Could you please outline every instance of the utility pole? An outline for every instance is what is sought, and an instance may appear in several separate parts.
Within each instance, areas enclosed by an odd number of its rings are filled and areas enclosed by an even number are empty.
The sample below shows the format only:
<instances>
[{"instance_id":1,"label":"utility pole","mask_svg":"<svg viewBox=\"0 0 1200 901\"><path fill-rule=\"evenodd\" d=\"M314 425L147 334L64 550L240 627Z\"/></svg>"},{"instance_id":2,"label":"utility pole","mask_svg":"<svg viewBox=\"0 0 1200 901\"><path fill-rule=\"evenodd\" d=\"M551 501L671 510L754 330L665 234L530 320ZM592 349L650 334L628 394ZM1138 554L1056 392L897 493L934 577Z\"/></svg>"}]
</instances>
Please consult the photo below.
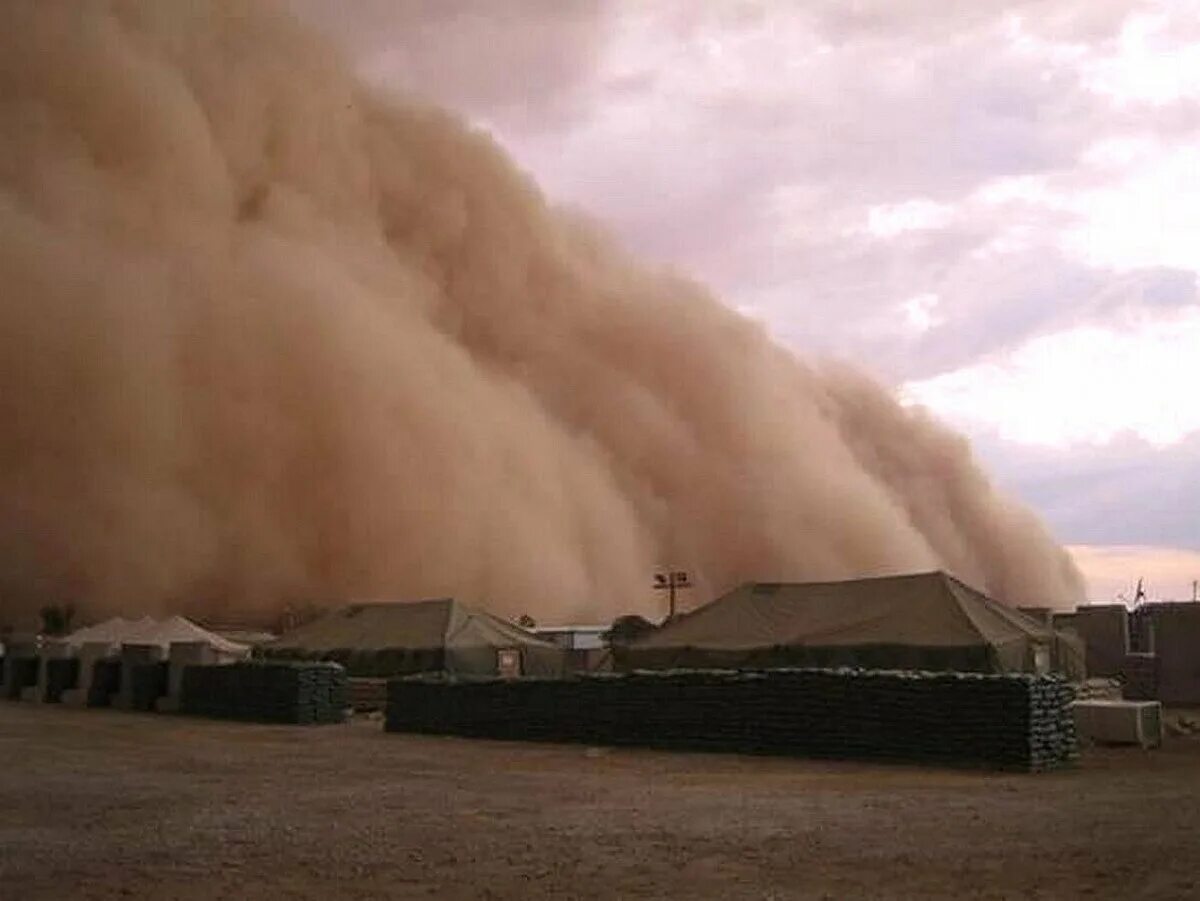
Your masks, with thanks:
<instances>
[{"instance_id":1,"label":"utility pole","mask_svg":"<svg viewBox=\"0 0 1200 901\"><path fill-rule=\"evenodd\" d=\"M654 589L668 592L669 605L668 622L674 619L676 615L676 593L678 589L692 587L689 575L686 571L671 568L664 572L656 572L654 578Z\"/></svg>"}]
</instances>

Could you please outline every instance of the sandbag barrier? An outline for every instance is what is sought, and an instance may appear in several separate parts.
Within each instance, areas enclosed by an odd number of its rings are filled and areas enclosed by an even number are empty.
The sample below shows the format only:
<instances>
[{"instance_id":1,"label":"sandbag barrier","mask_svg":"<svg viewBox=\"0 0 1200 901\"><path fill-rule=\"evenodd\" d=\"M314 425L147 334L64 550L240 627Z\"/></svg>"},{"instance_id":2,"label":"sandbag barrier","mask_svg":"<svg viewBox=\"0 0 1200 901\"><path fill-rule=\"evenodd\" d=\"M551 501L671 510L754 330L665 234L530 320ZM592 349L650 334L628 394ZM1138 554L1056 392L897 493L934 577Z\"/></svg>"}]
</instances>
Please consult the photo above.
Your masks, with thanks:
<instances>
[{"instance_id":1,"label":"sandbag barrier","mask_svg":"<svg viewBox=\"0 0 1200 901\"><path fill-rule=\"evenodd\" d=\"M274 723L315 724L344 722L347 703L346 675L342 666L331 663L294 663L270 661L254 661L217 666L188 666L184 668L181 683L179 711L186 714Z\"/></svg>"},{"instance_id":2,"label":"sandbag barrier","mask_svg":"<svg viewBox=\"0 0 1200 901\"><path fill-rule=\"evenodd\" d=\"M515 740L536 740L786 755L822 758L897 761L1029 771L1055 769L1077 760L1077 743L1070 708L1072 686L1058 676L799 669L762 671L640 671L628 674L580 674L570 678L468 681L416 677L389 681L385 729L391 732L415 732Z\"/></svg>"}]
</instances>

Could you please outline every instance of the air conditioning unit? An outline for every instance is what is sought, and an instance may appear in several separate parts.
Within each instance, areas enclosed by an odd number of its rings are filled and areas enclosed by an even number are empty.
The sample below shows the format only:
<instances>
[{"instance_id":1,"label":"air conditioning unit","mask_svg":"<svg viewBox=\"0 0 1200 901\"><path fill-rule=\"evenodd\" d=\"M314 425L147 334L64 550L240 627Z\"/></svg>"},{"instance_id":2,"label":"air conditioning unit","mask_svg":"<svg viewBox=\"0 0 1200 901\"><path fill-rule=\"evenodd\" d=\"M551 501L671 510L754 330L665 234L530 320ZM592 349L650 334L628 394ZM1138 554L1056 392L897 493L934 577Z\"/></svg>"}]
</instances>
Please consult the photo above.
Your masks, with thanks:
<instances>
[{"instance_id":1,"label":"air conditioning unit","mask_svg":"<svg viewBox=\"0 0 1200 901\"><path fill-rule=\"evenodd\" d=\"M1075 701L1072 706L1077 732L1080 738L1099 744L1131 744L1146 748L1160 746L1163 740L1163 719L1161 702L1155 701L1097 700Z\"/></svg>"}]
</instances>

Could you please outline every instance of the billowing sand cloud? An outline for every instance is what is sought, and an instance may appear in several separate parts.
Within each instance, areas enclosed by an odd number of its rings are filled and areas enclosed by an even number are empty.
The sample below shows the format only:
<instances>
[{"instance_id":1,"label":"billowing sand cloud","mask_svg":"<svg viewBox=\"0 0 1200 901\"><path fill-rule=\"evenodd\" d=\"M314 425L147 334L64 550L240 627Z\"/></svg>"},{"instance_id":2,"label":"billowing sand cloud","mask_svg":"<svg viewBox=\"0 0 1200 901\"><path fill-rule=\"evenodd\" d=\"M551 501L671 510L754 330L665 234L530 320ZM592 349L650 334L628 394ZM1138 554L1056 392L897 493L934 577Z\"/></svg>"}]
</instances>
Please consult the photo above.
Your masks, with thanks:
<instances>
[{"instance_id":1,"label":"billowing sand cloud","mask_svg":"<svg viewBox=\"0 0 1200 901\"><path fill-rule=\"evenodd\" d=\"M506 614L599 618L652 605L648 574L657 561L687 566L699 575L699 599L740 579L828 578L942 566L1012 601L1066 603L1081 596L1079 573L1030 513L995 495L964 442L853 371L801 363L691 282L637 267L591 226L555 213L493 143L446 112L373 94L322 43L286 18L228 3L13 3L0 10L0 384L0 622L48 601L72 597L100 610L272 608L285 600L454 593Z\"/></svg>"}]
</instances>

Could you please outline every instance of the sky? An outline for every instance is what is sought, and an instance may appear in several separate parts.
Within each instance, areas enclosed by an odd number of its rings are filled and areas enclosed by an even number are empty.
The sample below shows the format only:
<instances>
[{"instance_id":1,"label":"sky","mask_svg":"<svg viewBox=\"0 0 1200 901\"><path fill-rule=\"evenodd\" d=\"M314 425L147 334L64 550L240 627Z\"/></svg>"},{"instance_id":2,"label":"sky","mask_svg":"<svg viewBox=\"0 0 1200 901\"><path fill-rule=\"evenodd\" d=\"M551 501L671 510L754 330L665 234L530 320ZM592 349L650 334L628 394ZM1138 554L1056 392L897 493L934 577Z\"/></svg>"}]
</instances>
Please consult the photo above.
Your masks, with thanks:
<instances>
[{"instance_id":1,"label":"sky","mask_svg":"<svg viewBox=\"0 0 1200 901\"><path fill-rule=\"evenodd\" d=\"M689 273L800 355L848 359L893 387L902 402L923 405L968 435L997 482L1035 508L1084 569L1093 601L1130 595L1139 576L1152 597L1187 598L1200 571L1200 233L1200 5L1192 0L1026 0L948 4L938 0L811 0L805 3L584 0L361 0L356 5L294 0L292 6L344 44L363 73L386 90L430 97L492 133L554 202L601 220L643 260Z\"/></svg>"}]
</instances>

